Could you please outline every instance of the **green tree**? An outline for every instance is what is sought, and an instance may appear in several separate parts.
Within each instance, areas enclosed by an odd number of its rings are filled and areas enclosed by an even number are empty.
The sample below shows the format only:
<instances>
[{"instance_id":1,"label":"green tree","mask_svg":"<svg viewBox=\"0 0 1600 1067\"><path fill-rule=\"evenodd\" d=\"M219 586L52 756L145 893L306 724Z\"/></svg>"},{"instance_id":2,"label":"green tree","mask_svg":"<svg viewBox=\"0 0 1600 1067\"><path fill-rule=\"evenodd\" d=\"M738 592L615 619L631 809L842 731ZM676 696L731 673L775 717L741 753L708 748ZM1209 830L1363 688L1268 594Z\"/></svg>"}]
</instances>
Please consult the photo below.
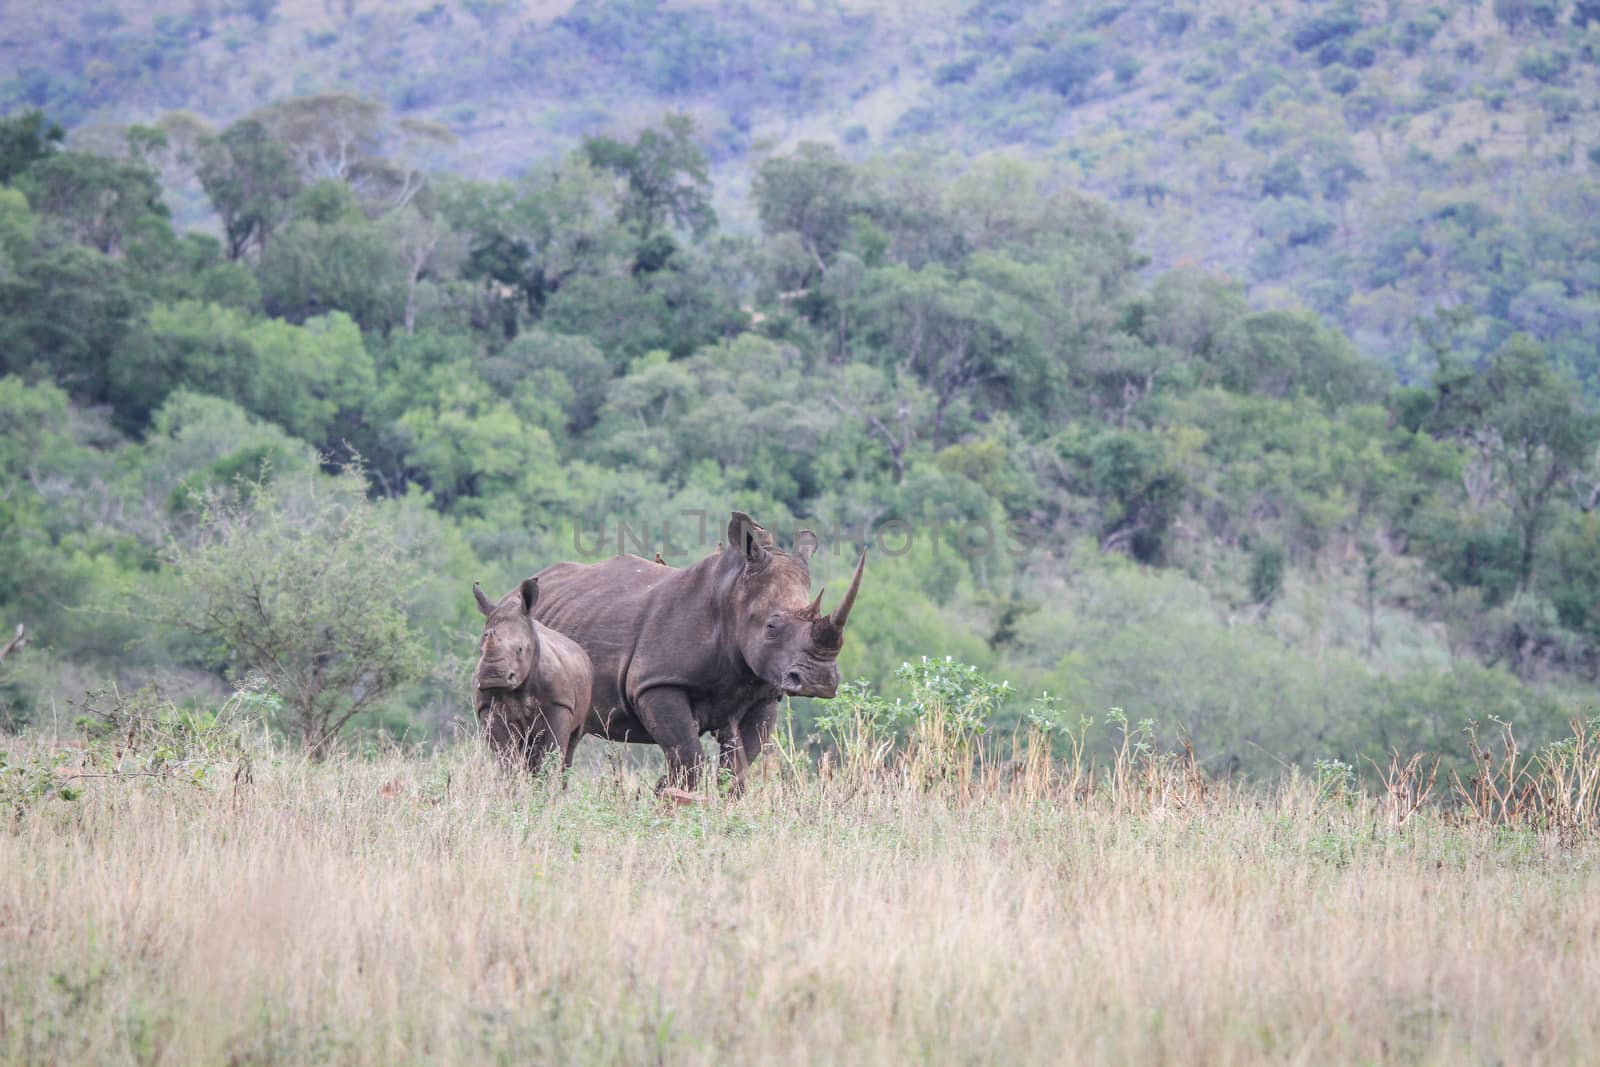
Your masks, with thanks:
<instances>
[{"instance_id":1,"label":"green tree","mask_svg":"<svg viewBox=\"0 0 1600 1067\"><path fill-rule=\"evenodd\" d=\"M1552 364L1543 346L1523 334L1509 339L1480 371L1469 371L1447 362L1435 377L1436 406L1430 421L1435 432L1454 436L1473 445L1510 510L1517 543L1517 589L1528 592L1535 573L1541 539L1555 517L1557 497L1572 486L1578 476L1592 469L1596 445L1600 443L1600 421L1571 377Z\"/></svg>"},{"instance_id":2,"label":"green tree","mask_svg":"<svg viewBox=\"0 0 1600 1067\"><path fill-rule=\"evenodd\" d=\"M124 161L81 152L52 152L35 162L16 180L36 213L57 223L70 239L109 255L121 254L136 226L150 219L164 225L168 216L157 174L142 163Z\"/></svg>"},{"instance_id":3,"label":"green tree","mask_svg":"<svg viewBox=\"0 0 1600 1067\"><path fill-rule=\"evenodd\" d=\"M65 392L51 385L29 385L16 376L0 377L0 475L9 489L0 497L0 615L12 624L21 620L46 641L50 641L69 607L78 602L86 576L73 558L72 543L75 533L58 504L65 475L85 461L84 450L72 432L72 415ZM0 634L1 643L11 634Z\"/></svg>"},{"instance_id":4,"label":"green tree","mask_svg":"<svg viewBox=\"0 0 1600 1067\"><path fill-rule=\"evenodd\" d=\"M208 497L194 541L174 544L168 555L176 585L159 606L165 623L213 641L235 677L259 671L284 701L285 726L313 757L326 757L342 727L362 712L378 708L423 674L422 643L404 608L410 589L423 579L413 551L403 546L385 510L367 500L365 480L358 470L335 476L292 476L253 485L242 495L219 489Z\"/></svg>"},{"instance_id":5,"label":"green tree","mask_svg":"<svg viewBox=\"0 0 1600 1067\"><path fill-rule=\"evenodd\" d=\"M667 114L659 129L653 127L642 130L631 144L609 137L586 137L581 149L592 166L613 173L624 185L620 218L645 242L663 232L671 224L688 231L698 240L707 235L717 223L710 199L711 184L705 154L694 140L696 128L693 118L685 113Z\"/></svg>"},{"instance_id":6,"label":"green tree","mask_svg":"<svg viewBox=\"0 0 1600 1067\"><path fill-rule=\"evenodd\" d=\"M385 121L384 105L343 91L291 97L273 103L253 116L281 148L295 175L303 185L331 178L348 184L356 181L365 163L379 154Z\"/></svg>"},{"instance_id":7,"label":"green tree","mask_svg":"<svg viewBox=\"0 0 1600 1067\"><path fill-rule=\"evenodd\" d=\"M310 443L331 445L330 436L340 411L365 404L374 386L374 369L358 327L340 311L312 318L299 326L280 320L253 318L234 309L186 301L152 308L142 334L120 355L112 371L121 412L130 425L140 427L171 393L181 388L226 398Z\"/></svg>"},{"instance_id":8,"label":"green tree","mask_svg":"<svg viewBox=\"0 0 1600 1067\"><path fill-rule=\"evenodd\" d=\"M971 403L984 412L1004 407L1025 408L1052 398L1031 392L1028 387L1045 384L1030 380L1040 353L1023 327L1029 318L1025 303L974 278L959 278L939 263L917 271L896 265L868 272L856 310L863 337L885 363L899 365L916 374L935 395L935 441L944 444L958 406Z\"/></svg>"},{"instance_id":9,"label":"green tree","mask_svg":"<svg viewBox=\"0 0 1600 1067\"><path fill-rule=\"evenodd\" d=\"M145 302L130 281L127 263L82 246L53 244L41 240L24 249L9 271L0 273L0 372L53 379L76 397L94 403L116 403L118 398L110 391L111 367L136 327Z\"/></svg>"},{"instance_id":10,"label":"green tree","mask_svg":"<svg viewBox=\"0 0 1600 1067\"><path fill-rule=\"evenodd\" d=\"M65 138L65 130L58 124L48 121L42 111L33 109L0 120L0 183L9 183L37 163L54 153Z\"/></svg>"},{"instance_id":11,"label":"green tree","mask_svg":"<svg viewBox=\"0 0 1600 1067\"><path fill-rule=\"evenodd\" d=\"M387 232L357 213L322 222L310 217L287 225L262 253L258 271L264 309L270 314L298 323L334 310L346 313L368 331L381 331L404 319L406 284L399 255Z\"/></svg>"},{"instance_id":12,"label":"green tree","mask_svg":"<svg viewBox=\"0 0 1600 1067\"><path fill-rule=\"evenodd\" d=\"M613 178L590 164L582 152L573 152L552 170L535 170L518 183L441 182L437 199L442 217L467 242L461 276L481 286L475 297L474 319L485 324L496 323L507 338L515 337L523 318L538 320L545 315L549 301L566 286L620 279L629 274L637 239L620 223L621 195Z\"/></svg>"},{"instance_id":13,"label":"green tree","mask_svg":"<svg viewBox=\"0 0 1600 1067\"><path fill-rule=\"evenodd\" d=\"M804 141L789 155L772 157L758 165L751 189L763 231L769 238L793 234L807 262L800 272L800 288L813 276L820 277L843 247L850 232L852 214L859 210L860 179L855 168L830 145Z\"/></svg>"},{"instance_id":14,"label":"green tree","mask_svg":"<svg viewBox=\"0 0 1600 1067\"><path fill-rule=\"evenodd\" d=\"M1374 397L1382 376L1378 368L1360 356L1348 339L1309 312L1267 311L1247 316L1242 323L1243 345L1232 352L1240 361L1224 369L1223 384L1239 392L1257 392L1280 397L1303 393L1335 406Z\"/></svg>"},{"instance_id":15,"label":"green tree","mask_svg":"<svg viewBox=\"0 0 1600 1067\"><path fill-rule=\"evenodd\" d=\"M302 186L290 165L288 154L259 120L245 118L231 125L219 136L200 143L197 175L222 224L230 260L239 260L252 250L264 248L274 230L287 216L290 203Z\"/></svg>"},{"instance_id":16,"label":"green tree","mask_svg":"<svg viewBox=\"0 0 1600 1067\"><path fill-rule=\"evenodd\" d=\"M1168 547L1171 528L1182 504L1186 486L1184 475L1173 462L1163 441L1151 435L1124 430L1091 431L1082 427L1063 434L1054 444L1054 453L1064 462L1061 469L1071 490L1096 500L1100 507L1098 538L1102 552L1122 551L1145 563L1161 563Z\"/></svg>"}]
</instances>

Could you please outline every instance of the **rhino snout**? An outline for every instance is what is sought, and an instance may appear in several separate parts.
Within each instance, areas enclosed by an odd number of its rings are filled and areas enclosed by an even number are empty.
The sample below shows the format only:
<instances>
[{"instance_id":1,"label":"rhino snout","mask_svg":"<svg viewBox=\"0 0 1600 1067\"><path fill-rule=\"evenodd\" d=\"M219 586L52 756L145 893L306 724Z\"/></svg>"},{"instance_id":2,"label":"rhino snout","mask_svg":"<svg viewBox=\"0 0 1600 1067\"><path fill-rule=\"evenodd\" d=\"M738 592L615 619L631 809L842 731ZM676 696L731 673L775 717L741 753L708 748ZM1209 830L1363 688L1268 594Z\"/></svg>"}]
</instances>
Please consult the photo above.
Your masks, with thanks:
<instances>
[{"instance_id":1,"label":"rhino snout","mask_svg":"<svg viewBox=\"0 0 1600 1067\"><path fill-rule=\"evenodd\" d=\"M784 674L782 685L782 689L786 695L827 699L836 695L839 680L837 669L831 668L824 671L808 672L792 669Z\"/></svg>"},{"instance_id":2,"label":"rhino snout","mask_svg":"<svg viewBox=\"0 0 1600 1067\"><path fill-rule=\"evenodd\" d=\"M514 668L503 668L487 665L483 665L478 668L477 675L477 688L514 688L519 680L519 672Z\"/></svg>"}]
</instances>

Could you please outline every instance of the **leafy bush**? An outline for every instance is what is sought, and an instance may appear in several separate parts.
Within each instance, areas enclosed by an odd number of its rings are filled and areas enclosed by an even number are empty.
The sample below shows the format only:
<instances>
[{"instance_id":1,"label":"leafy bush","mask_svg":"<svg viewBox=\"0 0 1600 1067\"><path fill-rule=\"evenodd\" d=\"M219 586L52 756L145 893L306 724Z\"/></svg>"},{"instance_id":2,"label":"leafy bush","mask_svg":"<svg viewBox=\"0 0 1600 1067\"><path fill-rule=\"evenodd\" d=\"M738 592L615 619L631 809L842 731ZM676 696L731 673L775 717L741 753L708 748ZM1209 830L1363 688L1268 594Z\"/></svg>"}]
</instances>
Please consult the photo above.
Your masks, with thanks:
<instances>
[{"instance_id":1,"label":"leafy bush","mask_svg":"<svg viewBox=\"0 0 1600 1067\"><path fill-rule=\"evenodd\" d=\"M1104 60L1098 38L1081 34L1049 48L1028 53L1014 65L1009 81L1018 88L1046 88L1064 97L1076 97L1104 68Z\"/></svg>"},{"instance_id":2,"label":"leafy bush","mask_svg":"<svg viewBox=\"0 0 1600 1067\"><path fill-rule=\"evenodd\" d=\"M1320 77L1322 85L1331 92L1340 96L1347 95L1356 89L1360 83L1359 74L1342 64L1334 63L1324 69Z\"/></svg>"},{"instance_id":3,"label":"leafy bush","mask_svg":"<svg viewBox=\"0 0 1600 1067\"><path fill-rule=\"evenodd\" d=\"M969 56L943 64L936 68L933 74L933 81L936 86L945 86L964 83L970 80L977 71L980 61L979 56Z\"/></svg>"},{"instance_id":4,"label":"leafy bush","mask_svg":"<svg viewBox=\"0 0 1600 1067\"><path fill-rule=\"evenodd\" d=\"M326 756L341 728L360 712L375 708L422 674L422 647L403 607L411 586L420 580L413 551L404 547L384 512L366 499L362 472L349 470L334 478L300 476L250 484L247 496L220 489L209 494L194 542L173 544L170 559L177 585L159 606L165 623L212 640L238 675L257 670L283 699L284 726L312 756Z\"/></svg>"},{"instance_id":5,"label":"leafy bush","mask_svg":"<svg viewBox=\"0 0 1600 1067\"><path fill-rule=\"evenodd\" d=\"M1357 32L1361 27L1360 17L1351 10L1335 10L1309 16L1301 19L1292 26L1290 40L1297 51L1305 52L1345 38Z\"/></svg>"},{"instance_id":6,"label":"leafy bush","mask_svg":"<svg viewBox=\"0 0 1600 1067\"><path fill-rule=\"evenodd\" d=\"M1540 47L1533 47L1523 52L1518 58L1517 69L1521 76L1549 84L1559 79L1566 73L1570 63L1570 57L1565 51Z\"/></svg>"},{"instance_id":7,"label":"leafy bush","mask_svg":"<svg viewBox=\"0 0 1600 1067\"><path fill-rule=\"evenodd\" d=\"M1538 102L1540 109L1557 121L1568 121L1578 114L1582 107L1582 101L1577 93L1557 88L1546 88L1541 90L1538 96Z\"/></svg>"}]
</instances>

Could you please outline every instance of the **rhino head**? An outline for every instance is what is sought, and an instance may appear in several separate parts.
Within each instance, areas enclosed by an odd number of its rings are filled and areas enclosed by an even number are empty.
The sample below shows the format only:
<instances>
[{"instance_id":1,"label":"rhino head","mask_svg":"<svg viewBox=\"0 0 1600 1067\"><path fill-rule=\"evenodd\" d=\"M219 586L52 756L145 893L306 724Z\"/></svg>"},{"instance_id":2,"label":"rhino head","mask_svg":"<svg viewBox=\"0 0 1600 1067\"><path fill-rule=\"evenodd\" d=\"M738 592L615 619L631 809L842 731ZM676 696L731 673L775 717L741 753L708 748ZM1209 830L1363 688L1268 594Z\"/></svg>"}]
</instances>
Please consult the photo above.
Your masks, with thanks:
<instances>
[{"instance_id":1,"label":"rhino head","mask_svg":"<svg viewBox=\"0 0 1600 1067\"><path fill-rule=\"evenodd\" d=\"M811 599L809 561L818 544L816 535L807 529L799 532L793 554L777 549L770 534L743 513L735 512L729 527L727 552L742 555L727 603L735 620L737 641L745 662L756 675L789 696L832 698L840 685L837 658L842 647L845 627L863 576L866 553L863 549L847 593L830 614L821 613L822 591Z\"/></svg>"},{"instance_id":2,"label":"rhino head","mask_svg":"<svg viewBox=\"0 0 1600 1067\"><path fill-rule=\"evenodd\" d=\"M473 587L474 596L481 613L487 617L480 645L480 658L474 673L475 698L482 702L487 692L513 690L523 685L536 669L539 653L539 641L530 612L539 597L538 580L530 576L522 582L515 597L508 597L498 605L490 600L476 582Z\"/></svg>"}]
</instances>

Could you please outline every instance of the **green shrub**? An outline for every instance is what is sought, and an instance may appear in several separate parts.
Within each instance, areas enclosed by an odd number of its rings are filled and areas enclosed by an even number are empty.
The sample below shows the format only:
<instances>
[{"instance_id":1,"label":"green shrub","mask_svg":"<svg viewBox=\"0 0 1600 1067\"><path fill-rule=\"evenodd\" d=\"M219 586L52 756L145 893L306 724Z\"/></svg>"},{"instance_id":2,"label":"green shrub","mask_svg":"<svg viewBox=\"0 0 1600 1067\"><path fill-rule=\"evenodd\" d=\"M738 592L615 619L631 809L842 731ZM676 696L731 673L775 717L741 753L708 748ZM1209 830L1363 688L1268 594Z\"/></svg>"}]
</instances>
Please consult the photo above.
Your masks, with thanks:
<instances>
[{"instance_id":1,"label":"green shrub","mask_svg":"<svg viewBox=\"0 0 1600 1067\"><path fill-rule=\"evenodd\" d=\"M1359 86L1360 78L1355 71L1341 64L1336 63L1325 68L1320 76L1321 84L1329 91L1340 96L1346 96Z\"/></svg>"},{"instance_id":2,"label":"green shrub","mask_svg":"<svg viewBox=\"0 0 1600 1067\"><path fill-rule=\"evenodd\" d=\"M1523 77L1546 83L1554 82L1565 74L1570 64L1570 57L1566 52L1542 47L1533 47L1523 52L1517 62L1518 73Z\"/></svg>"}]
</instances>

